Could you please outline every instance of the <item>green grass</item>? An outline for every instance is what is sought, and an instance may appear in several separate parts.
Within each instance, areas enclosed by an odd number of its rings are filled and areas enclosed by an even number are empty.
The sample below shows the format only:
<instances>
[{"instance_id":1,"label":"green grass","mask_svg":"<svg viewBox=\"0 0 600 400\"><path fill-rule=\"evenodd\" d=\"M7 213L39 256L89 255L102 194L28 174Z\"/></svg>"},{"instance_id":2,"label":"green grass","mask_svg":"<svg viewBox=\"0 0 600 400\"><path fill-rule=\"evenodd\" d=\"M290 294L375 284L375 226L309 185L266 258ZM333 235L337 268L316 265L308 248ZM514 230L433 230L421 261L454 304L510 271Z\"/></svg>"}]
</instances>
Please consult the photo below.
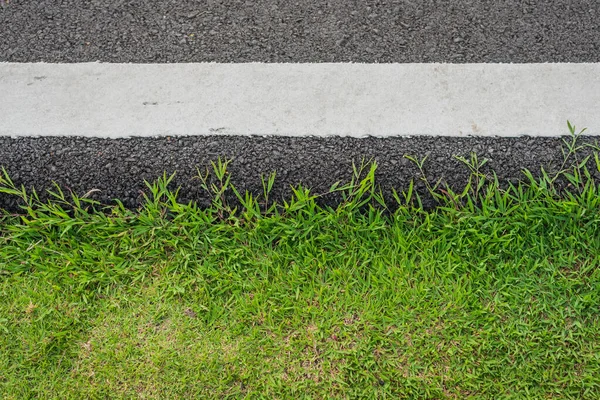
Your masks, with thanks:
<instances>
[{"instance_id":1,"label":"green grass","mask_svg":"<svg viewBox=\"0 0 600 400\"><path fill-rule=\"evenodd\" d=\"M345 200L335 209L319 206L317 196L300 186L291 200L279 205L266 201L275 175L265 179L265 192L259 197L239 193L228 183L227 162L218 161L210 174L199 173L199 183L213 198L210 209L179 203L166 175L149 186L146 206L132 212L119 205L101 210L93 201L56 190L48 203L14 185L6 173L0 182L0 192L23 199L22 214L5 214L0 221L0 399L158 398L600 398L600 189L588 171L600 170L597 153L579 160L577 143L566 141L565 164L556 174L543 173L537 180L526 170L522 183L502 188L496 178L480 173L481 160L464 160L474 175L465 190L456 193L441 184L425 183L440 206L424 211L414 188L396 195L399 204L388 211L374 181L376 164L357 170L351 183L333 187ZM227 203L227 195L239 195L238 208Z\"/></svg>"}]
</instances>

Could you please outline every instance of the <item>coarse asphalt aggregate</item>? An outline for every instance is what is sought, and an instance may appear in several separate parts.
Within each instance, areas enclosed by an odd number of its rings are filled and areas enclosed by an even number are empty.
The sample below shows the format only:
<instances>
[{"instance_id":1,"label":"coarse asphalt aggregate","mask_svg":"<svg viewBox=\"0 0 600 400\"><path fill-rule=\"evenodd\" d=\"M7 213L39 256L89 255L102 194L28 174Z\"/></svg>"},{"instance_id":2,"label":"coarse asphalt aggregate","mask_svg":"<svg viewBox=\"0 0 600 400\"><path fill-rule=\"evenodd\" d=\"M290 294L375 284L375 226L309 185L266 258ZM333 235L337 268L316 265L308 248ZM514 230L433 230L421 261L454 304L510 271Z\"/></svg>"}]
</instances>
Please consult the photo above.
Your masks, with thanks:
<instances>
[{"instance_id":1,"label":"coarse asphalt aggregate","mask_svg":"<svg viewBox=\"0 0 600 400\"><path fill-rule=\"evenodd\" d=\"M493 63L600 62L600 2L593 0L558 1L470 0L313 1L303 0L293 1L255 0L251 1L73 0L0 0L0 62L28 62L73 63L96 61L129 63L246 62L310 63L335 62L394 63ZM386 190L406 188L412 178L419 179L418 170L404 155L427 156L426 171L430 179L442 178L456 188L467 182L467 168L452 156L476 152L503 181L519 178L524 167L538 173L540 166L557 169L562 159L561 138L529 137L510 138L492 137L409 137L383 138L215 136L109 139L55 136L38 138L0 137L0 165L4 166L17 184L43 192L54 181L81 194L93 189L101 189L92 196L104 203L118 197L131 208L140 204L143 179L153 180L165 172L178 172L176 183L182 185L181 198L206 200L193 177L197 168L219 157L232 158L232 179L240 188L260 192L260 173L278 172L273 196L278 199L290 194L289 186L302 183L324 193L334 181L350 179L352 162L373 158L379 162L378 180ZM16 209L15 199L0 195L0 208ZM597 135L599 127L590 127Z\"/></svg>"}]
</instances>

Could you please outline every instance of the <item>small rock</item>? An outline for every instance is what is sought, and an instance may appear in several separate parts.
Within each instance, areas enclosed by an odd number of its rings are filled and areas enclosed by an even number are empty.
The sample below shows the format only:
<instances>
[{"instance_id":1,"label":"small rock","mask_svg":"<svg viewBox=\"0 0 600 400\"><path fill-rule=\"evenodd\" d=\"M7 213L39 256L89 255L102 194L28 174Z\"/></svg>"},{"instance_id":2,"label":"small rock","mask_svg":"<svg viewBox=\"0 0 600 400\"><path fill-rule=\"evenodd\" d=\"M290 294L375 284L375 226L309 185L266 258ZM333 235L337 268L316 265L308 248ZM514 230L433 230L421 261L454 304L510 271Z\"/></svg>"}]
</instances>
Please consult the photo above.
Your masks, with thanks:
<instances>
[{"instance_id":1,"label":"small rock","mask_svg":"<svg viewBox=\"0 0 600 400\"><path fill-rule=\"evenodd\" d=\"M348 43L349 39L348 37L345 37L336 41L336 46L341 47L345 46Z\"/></svg>"}]
</instances>

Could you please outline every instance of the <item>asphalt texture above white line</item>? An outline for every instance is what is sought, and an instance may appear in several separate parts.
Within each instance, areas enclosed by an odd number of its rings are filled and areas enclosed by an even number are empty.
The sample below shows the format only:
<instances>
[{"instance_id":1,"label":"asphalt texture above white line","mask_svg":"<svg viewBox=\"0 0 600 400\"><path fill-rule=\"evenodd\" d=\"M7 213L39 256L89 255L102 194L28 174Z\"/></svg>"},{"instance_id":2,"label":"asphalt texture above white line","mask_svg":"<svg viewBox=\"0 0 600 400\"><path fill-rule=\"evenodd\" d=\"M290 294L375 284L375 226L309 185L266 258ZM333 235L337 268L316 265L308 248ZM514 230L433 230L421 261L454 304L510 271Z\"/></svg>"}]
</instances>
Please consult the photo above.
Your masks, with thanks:
<instances>
[{"instance_id":1,"label":"asphalt texture above white line","mask_svg":"<svg viewBox=\"0 0 600 400\"><path fill-rule=\"evenodd\" d=\"M81 64L30 64L0 63L0 88L3 117L0 121L0 136L67 136L108 137L206 135L217 134L240 135L385 137L423 135L448 136L558 136L564 134L564 122L569 119L585 126L600 127L600 64L257 64Z\"/></svg>"},{"instance_id":2,"label":"asphalt texture above white line","mask_svg":"<svg viewBox=\"0 0 600 400\"><path fill-rule=\"evenodd\" d=\"M188 0L0 0L0 61L21 62L81 62L92 61L148 63L210 62L394 62L407 63L436 62L469 63L600 62L600 2L596 0L360 0L212 0L208 1Z\"/></svg>"}]
</instances>

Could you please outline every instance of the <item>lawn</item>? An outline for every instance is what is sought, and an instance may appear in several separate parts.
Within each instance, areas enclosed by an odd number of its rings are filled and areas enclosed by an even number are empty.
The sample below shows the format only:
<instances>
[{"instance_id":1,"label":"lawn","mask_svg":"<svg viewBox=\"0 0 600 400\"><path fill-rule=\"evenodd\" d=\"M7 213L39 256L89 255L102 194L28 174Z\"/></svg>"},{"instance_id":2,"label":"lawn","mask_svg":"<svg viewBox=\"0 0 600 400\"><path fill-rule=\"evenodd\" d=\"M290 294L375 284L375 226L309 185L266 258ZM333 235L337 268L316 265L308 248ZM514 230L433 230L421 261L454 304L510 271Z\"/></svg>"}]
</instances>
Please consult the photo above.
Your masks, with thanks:
<instances>
[{"instance_id":1,"label":"lawn","mask_svg":"<svg viewBox=\"0 0 600 400\"><path fill-rule=\"evenodd\" d=\"M600 188L587 169L600 170L597 154L565 163L564 170L536 178L525 170L520 184L505 185L479 172L476 157L464 161L472 167L472 181L460 193L425 182L440 205L424 210L415 189L396 194L397 204L388 210L375 185L376 163L357 169L353 182L331 188L344 198L336 208L320 205L318 196L298 186L292 198L280 204L265 202L274 176L265 179L265 193L257 197L237 192L228 182L227 163L218 161L209 175L199 174L199 184L213 196L211 208L179 203L166 175L148 186L146 205L131 211L118 204L104 209L89 199L55 190L51 201L43 201L13 185L7 173L0 180L0 193L23 198L23 212L0 217L0 399L159 398L600 398ZM236 209L227 202L227 194L239 196Z\"/></svg>"}]
</instances>

